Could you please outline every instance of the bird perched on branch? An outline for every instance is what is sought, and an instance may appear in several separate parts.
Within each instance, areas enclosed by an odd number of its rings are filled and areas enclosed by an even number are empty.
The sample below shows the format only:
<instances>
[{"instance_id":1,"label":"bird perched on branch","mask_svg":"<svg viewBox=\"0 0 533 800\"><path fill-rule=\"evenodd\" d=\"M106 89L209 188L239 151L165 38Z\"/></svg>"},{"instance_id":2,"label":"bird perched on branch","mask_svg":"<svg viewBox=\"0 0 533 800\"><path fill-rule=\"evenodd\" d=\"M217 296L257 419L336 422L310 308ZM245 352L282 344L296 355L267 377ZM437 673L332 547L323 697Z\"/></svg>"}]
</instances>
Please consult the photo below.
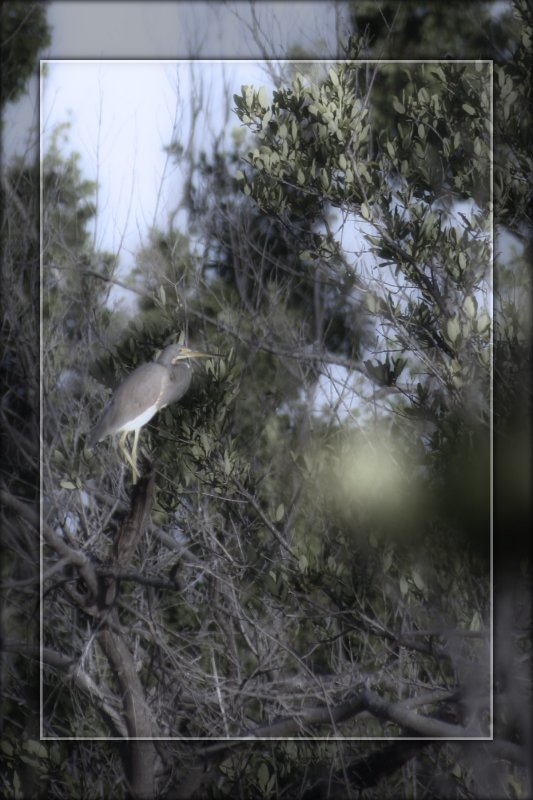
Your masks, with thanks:
<instances>
[{"instance_id":1,"label":"bird perched on branch","mask_svg":"<svg viewBox=\"0 0 533 800\"><path fill-rule=\"evenodd\" d=\"M218 357L218 355L193 350L183 345L171 344L162 351L155 361L143 364L135 369L118 387L105 407L98 421L86 438L85 449L90 450L107 436L121 433L119 447L125 458L132 468L133 483L136 483L139 473L136 465L138 441L141 428L148 423L159 410L180 399L188 390L192 377L191 359ZM127 452L126 445L127 434L134 431L134 439L131 454Z\"/></svg>"}]
</instances>

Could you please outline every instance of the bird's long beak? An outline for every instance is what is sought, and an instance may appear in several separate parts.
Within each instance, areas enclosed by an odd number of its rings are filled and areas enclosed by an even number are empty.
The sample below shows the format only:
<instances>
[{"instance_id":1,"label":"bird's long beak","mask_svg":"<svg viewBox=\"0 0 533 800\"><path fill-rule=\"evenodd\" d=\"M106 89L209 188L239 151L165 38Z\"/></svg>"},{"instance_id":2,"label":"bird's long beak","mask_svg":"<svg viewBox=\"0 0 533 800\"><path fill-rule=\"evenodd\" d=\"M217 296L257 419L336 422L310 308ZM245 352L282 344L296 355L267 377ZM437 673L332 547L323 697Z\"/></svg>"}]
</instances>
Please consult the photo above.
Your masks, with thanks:
<instances>
[{"instance_id":1,"label":"bird's long beak","mask_svg":"<svg viewBox=\"0 0 533 800\"><path fill-rule=\"evenodd\" d=\"M179 354L175 356L172 360L172 364L176 364L178 361L191 358L216 358L223 357L219 354L211 353L206 353L201 351L197 351L184 347Z\"/></svg>"}]
</instances>

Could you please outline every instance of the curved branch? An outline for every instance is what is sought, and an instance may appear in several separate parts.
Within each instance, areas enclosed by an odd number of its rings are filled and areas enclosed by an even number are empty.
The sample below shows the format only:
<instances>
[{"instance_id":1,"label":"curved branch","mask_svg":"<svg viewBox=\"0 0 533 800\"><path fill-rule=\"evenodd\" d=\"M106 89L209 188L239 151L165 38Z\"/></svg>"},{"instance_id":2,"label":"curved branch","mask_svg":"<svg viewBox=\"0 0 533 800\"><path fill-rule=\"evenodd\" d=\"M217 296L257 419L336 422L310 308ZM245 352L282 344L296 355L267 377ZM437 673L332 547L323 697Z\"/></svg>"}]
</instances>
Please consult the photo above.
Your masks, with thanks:
<instances>
[{"instance_id":1,"label":"curved branch","mask_svg":"<svg viewBox=\"0 0 533 800\"><path fill-rule=\"evenodd\" d=\"M154 736L150 711L145 699L142 685L137 672L134 659L126 645L120 637L108 629L104 629L98 634L97 639L117 677L124 705L128 737L136 739L150 739ZM154 785L155 751L152 742L129 742L128 751L128 779L132 798L142 799L154 797Z\"/></svg>"},{"instance_id":2,"label":"curved branch","mask_svg":"<svg viewBox=\"0 0 533 800\"><path fill-rule=\"evenodd\" d=\"M29 645L23 642L5 641L3 645L5 651L26 656L60 670L65 673L70 681L80 690L89 697L96 707L108 720L118 736L127 736L127 731L123 720L104 693L87 672L81 668L79 661L75 658L71 657L47 647L41 648L35 645Z\"/></svg>"}]
</instances>

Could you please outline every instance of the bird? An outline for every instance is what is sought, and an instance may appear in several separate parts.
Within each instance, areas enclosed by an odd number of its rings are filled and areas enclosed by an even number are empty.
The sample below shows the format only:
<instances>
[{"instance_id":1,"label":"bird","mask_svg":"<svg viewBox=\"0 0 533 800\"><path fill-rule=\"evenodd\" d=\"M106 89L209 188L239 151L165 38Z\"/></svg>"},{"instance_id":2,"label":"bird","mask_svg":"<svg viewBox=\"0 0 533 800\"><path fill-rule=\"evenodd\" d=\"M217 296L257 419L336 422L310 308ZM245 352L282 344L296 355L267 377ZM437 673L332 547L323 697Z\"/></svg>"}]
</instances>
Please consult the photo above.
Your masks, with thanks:
<instances>
[{"instance_id":1,"label":"bird","mask_svg":"<svg viewBox=\"0 0 533 800\"><path fill-rule=\"evenodd\" d=\"M163 349L155 361L144 363L131 372L117 388L108 402L96 424L88 434L85 441L85 450L90 451L98 443L108 436L120 433L119 447L132 469L132 480L135 485L139 475L136 464L138 440L141 428L148 423L159 410L179 400L188 390L192 377L191 359L221 357L217 354L211 354L196 350L180 344L171 344ZM134 431L134 439L131 455L127 452L126 445L127 434Z\"/></svg>"}]
</instances>

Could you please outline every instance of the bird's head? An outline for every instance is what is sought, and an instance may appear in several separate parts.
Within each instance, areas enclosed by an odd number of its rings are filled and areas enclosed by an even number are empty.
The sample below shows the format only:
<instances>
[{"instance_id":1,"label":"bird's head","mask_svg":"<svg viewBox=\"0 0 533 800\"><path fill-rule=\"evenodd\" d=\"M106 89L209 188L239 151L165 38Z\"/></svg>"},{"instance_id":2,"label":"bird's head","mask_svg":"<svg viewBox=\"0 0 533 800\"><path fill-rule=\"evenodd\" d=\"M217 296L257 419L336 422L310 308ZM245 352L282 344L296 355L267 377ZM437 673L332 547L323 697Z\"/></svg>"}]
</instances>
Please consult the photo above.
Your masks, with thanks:
<instances>
[{"instance_id":1,"label":"bird's head","mask_svg":"<svg viewBox=\"0 0 533 800\"><path fill-rule=\"evenodd\" d=\"M197 350L192 349L184 345L175 344L171 344L163 350L157 359L157 362L166 366L171 366L175 365L179 362L191 359L202 358L217 358L221 356L218 354L212 354Z\"/></svg>"}]
</instances>

